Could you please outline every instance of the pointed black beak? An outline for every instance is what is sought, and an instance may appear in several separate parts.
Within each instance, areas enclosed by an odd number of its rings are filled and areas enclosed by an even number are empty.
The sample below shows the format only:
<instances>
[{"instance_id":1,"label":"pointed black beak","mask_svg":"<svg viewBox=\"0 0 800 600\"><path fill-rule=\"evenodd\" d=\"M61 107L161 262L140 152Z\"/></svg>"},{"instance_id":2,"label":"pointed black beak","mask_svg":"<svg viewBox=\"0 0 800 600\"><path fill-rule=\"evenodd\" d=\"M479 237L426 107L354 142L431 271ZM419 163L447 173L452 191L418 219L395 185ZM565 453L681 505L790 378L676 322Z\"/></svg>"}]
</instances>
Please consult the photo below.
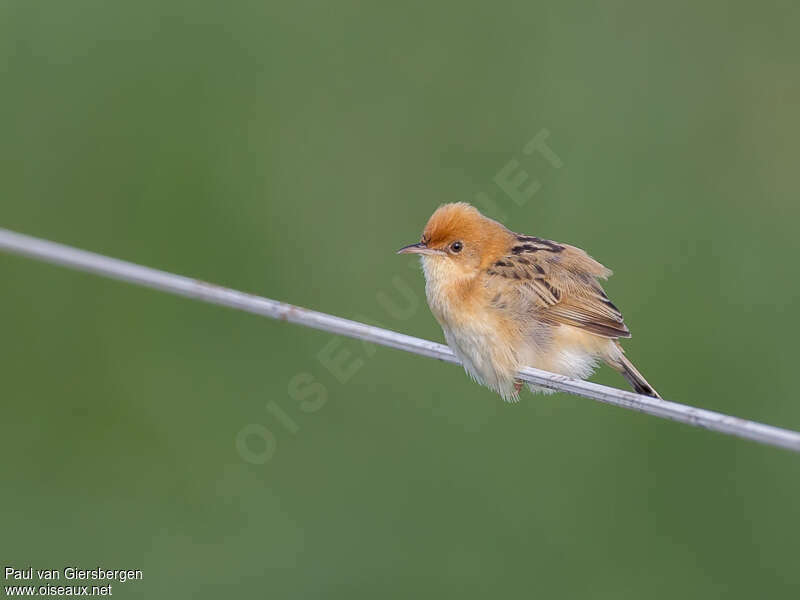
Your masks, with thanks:
<instances>
[{"instance_id":1,"label":"pointed black beak","mask_svg":"<svg viewBox=\"0 0 800 600\"><path fill-rule=\"evenodd\" d=\"M443 251L435 249L428 248L424 243L420 242L418 243L409 245L404 247L400 249L395 253L400 254L413 254L434 255L438 255L445 254Z\"/></svg>"}]
</instances>

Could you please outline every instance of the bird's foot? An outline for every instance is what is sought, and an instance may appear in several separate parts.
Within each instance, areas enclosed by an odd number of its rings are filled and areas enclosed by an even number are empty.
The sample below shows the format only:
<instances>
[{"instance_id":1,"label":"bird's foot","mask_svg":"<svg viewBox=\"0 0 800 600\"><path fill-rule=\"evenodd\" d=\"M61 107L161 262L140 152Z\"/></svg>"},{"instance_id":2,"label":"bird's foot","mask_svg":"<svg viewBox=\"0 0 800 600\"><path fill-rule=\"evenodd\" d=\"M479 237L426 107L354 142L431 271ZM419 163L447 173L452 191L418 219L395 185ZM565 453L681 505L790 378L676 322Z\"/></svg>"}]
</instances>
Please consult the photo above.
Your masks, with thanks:
<instances>
[{"instance_id":1,"label":"bird's foot","mask_svg":"<svg viewBox=\"0 0 800 600\"><path fill-rule=\"evenodd\" d=\"M523 386L523 381L516 379L514 381L514 388L516 393L519 394Z\"/></svg>"}]
</instances>

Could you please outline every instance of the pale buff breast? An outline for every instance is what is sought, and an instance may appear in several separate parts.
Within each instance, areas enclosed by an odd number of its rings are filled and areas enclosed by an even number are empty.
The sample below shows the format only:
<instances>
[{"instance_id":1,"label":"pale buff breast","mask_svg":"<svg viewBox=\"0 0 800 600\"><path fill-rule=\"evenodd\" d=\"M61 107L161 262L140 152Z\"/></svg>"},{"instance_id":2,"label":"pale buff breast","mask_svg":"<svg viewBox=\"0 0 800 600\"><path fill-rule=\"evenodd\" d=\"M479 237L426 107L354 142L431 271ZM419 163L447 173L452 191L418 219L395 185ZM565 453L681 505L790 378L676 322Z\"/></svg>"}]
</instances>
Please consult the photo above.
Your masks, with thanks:
<instances>
[{"instance_id":1,"label":"pale buff breast","mask_svg":"<svg viewBox=\"0 0 800 600\"><path fill-rule=\"evenodd\" d=\"M451 288L460 280L453 276L452 267L447 261L422 260L426 278L426 296L432 312L441 326L448 345L460 359L469 375L479 382L496 391L506 400L515 398L514 376L522 365L519 350L522 346L523 336L514 323L498 312L488 310L480 294L474 294L466 298ZM450 285L446 288L442 281L447 281Z\"/></svg>"}]
</instances>

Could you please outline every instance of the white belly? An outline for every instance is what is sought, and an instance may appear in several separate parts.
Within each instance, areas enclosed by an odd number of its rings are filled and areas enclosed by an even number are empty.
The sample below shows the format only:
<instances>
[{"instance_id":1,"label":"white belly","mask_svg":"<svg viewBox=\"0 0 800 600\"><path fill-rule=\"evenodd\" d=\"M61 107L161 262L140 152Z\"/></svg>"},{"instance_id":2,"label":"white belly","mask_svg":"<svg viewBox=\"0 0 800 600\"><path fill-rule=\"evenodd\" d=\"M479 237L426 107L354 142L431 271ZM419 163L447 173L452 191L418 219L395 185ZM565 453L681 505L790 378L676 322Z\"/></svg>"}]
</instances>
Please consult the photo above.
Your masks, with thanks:
<instances>
[{"instance_id":1,"label":"white belly","mask_svg":"<svg viewBox=\"0 0 800 600\"><path fill-rule=\"evenodd\" d=\"M442 327L447 344L461 361L468 374L478 382L491 388L499 393L507 400L514 396L513 379L518 361L513 350L509 349L511 356L507 356L504 361L497 356L498 350L503 347L492 330L476 322L474 326L453 328L442 322Z\"/></svg>"},{"instance_id":2,"label":"white belly","mask_svg":"<svg viewBox=\"0 0 800 600\"><path fill-rule=\"evenodd\" d=\"M572 329L565 326L557 326L545 335L547 339L545 347L534 338L526 339L517 348L505 347L492 331L479 326L466 328L462 327L453 328L441 324L448 345L462 362L466 371L473 379L497 392L507 401L514 401L518 399L514 383L517 372L527 366L583 380L590 376L597 364L598 354L579 344L561 343L561 330ZM529 384L529 389L535 393L555 393L551 389Z\"/></svg>"}]
</instances>

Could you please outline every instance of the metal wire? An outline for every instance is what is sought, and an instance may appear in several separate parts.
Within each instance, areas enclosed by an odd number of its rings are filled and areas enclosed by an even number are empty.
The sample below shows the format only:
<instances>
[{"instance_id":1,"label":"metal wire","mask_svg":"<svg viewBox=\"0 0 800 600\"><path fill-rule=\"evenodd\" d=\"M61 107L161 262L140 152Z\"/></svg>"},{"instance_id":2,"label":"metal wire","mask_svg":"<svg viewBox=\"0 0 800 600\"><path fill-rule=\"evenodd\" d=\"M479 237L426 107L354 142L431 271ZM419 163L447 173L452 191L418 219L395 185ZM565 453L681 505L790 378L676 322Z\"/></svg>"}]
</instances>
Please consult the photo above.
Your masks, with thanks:
<instances>
[{"instance_id":1,"label":"metal wire","mask_svg":"<svg viewBox=\"0 0 800 600\"><path fill-rule=\"evenodd\" d=\"M341 335L452 363L460 363L447 346L373 326L219 286L195 279L158 270L0 228L0 250L179 295ZM521 380L541 386L585 397L608 404L794 451L800 453L800 433L706 410L637 394L527 367L518 374Z\"/></svg>"}]
</instances>

